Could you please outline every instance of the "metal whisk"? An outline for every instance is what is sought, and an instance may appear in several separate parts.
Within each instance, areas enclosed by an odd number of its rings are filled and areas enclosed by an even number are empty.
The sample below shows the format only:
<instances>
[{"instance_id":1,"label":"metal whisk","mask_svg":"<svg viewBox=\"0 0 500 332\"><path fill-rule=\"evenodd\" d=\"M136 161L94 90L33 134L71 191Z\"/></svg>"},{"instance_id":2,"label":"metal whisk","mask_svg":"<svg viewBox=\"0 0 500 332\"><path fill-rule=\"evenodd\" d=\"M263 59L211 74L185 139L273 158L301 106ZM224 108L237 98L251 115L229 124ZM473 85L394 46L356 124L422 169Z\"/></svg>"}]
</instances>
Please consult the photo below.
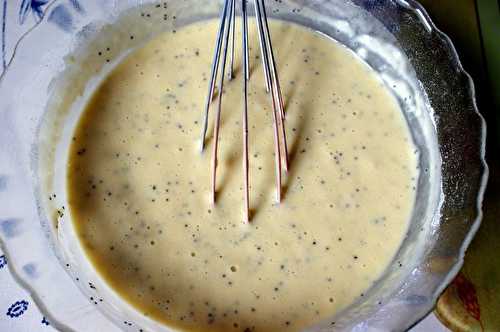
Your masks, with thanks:
<instances>
[{"instance_id":1,"label":"metal whisk","mask_svg":"<svg viewBox=\"0 0 500 332\"><path fill-rule=\"evenodd\" d=\"M264 70L266 89L270 96L273 109L273 120L275 155L276 181L276 202L281 202L281 181L282 167L288 172L288 153L285 128L284 124L285 118L284 106L268 23L264 0L254 0L255 17L257 24L262 64ZM211 75L204 114L203 128L201 144L201 151L205 146L205 138L207 130L209 110L213 97L220 66L220 74L218 90L218 105L215 116L214 129L214 140L211 164L211 202L215 205L216 197L216 182L218 155L218 145L225 71L230 41L232 45L230 57L230 68L228 74L228 80L233 79L233 74L235 39L236 0L225 0L220 19L220 24L217 36L214 56L211 71ZM248 27L247 0L241 0L242 31L243 105L243 160L244 182L244 221L249 222L249 179L248 136L248 82L250 78L249 65Z\"/></svg>"}]
</instances>

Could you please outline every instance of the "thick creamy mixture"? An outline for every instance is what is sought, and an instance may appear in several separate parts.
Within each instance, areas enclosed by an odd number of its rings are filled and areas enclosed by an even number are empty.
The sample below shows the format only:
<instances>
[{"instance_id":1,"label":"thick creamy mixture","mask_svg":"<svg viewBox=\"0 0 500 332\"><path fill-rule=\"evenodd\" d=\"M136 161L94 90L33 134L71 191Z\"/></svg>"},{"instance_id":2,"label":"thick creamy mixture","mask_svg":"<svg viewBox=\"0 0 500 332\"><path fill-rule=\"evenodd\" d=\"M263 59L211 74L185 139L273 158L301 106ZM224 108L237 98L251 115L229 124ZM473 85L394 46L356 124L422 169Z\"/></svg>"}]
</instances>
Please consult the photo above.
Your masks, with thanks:
<instances>
[{"instance_id":1,"label":"thick creamy mixture","mask_svg":"<svg viewBox=\"0 0 500 332\"><path fill-rule=\"evenodd\" d=\"M208 132L208 147L202 155L198 152L202 113L206 94L217 22L211 21L191 25L177 31L166 33L130 55L112 72L95 93L76 129L70 153L68 183L71 216L87 255L104 278L118 293L143 313L168 325L187 331L296 331L331 316L363 295L390 264L405 234L414 203L417 159L408 128L397 103L374 73L347 49L321 35L296 25L272 21L271 27L286 107L291 169L285 178L283 202L274 204L275 192L271 103L265 90L254 25L250 25L252 38L249 123L250 141L251 224L243 224L242 132L241 128L242 92L240 49L236 52L235 79L226 84L222 114L217 205L209 205L210 163L212 128Z\"/></svg>"}]
</instances>

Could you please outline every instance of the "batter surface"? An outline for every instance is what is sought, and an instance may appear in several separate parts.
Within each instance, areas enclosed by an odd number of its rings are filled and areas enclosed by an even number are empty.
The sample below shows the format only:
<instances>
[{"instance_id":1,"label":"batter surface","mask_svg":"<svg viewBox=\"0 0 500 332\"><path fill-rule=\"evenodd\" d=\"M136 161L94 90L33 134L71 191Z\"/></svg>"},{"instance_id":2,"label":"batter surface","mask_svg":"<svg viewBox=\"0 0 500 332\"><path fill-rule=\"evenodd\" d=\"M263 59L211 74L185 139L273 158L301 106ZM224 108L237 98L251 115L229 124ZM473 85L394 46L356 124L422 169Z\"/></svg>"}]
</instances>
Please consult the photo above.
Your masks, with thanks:
<instances>
[{"instance_id":1,"label":"batter surface","mask_svg":"<svg viewBox=\"0 0 500 332\"><path fill-rule=\"evenodd\" d=\"M397 103L373 71L347 49L319 34L296 25L270 21L286 108L291 168L284 180L284 198L280 205L274 204L275 191L271 103L265 89L258 47L251 48L251 67L249 120L251 224L243 224L242 132L241 128L242 92L240 49L236 51L235 78L226 84L222 114L216 207L209 204L210 164L212 128L208 132L208 147L202 155L198 152L202 113L206 95L213 47L218 21L207 21L163 34L126 58L98 88L83 114L75 131L69 159L68 182L70 213L83 247L97 270L120 295L146 315L184 331L296 331L331 316L360 297L376 281L391 262L405 235L414 203L417 159L409 131ZM250 25L251 45L257 46L255 26Z\"/></svg>"}]
</instances>

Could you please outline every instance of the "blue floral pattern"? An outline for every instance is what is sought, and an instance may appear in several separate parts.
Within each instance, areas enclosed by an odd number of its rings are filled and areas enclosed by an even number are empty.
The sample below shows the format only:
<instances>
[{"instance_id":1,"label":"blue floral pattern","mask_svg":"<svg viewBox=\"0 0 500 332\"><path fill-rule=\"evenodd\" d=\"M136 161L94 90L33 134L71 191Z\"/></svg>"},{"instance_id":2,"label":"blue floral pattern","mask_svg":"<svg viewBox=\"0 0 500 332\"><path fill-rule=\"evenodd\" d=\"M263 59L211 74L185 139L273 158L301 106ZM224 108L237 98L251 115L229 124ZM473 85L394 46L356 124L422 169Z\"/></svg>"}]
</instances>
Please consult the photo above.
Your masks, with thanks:
<instances>
[{"instance_id":1,"label":"blue floral pattern","mask_svg":"<svg viewBox=\"0 0 500 332\"><path fill-rule=\"evenodd\" d=\"M21 300L16 302L9 307L7 312L6 315L12 318L16 318L24 314L28 309L28 307L29 303L25 300Z\"/></svg>"},{"instance_id":2,"label":"blue floral pattern","mask_svg":"<svg viewBox=\"0 0 500 332\"><path fill-rule=\"evenodd\" d=\"M49 20L61 28L68 31L72 29L73 17L68 7L73 8L74 11L82 15L85 11L79 0L65 0L66 4L60 3L51 12L49 16ZM18 13L18 24L21 26L26 23L31 13L33 17L34 22L40 22L43 18L49 2L49 0L19 0L20 4L14 6L19 6ZM1 45L0 52L0 75L6 68L8 63L7 58L7 15L8 7L14 2L11 0L0 0L0 47ZM9 41L10 46L15 44Z\"/></svg>"},{"instance_id":3,"label":"blue floral pattern","mask_svg":"<svg viewBox=\"0 0 500 332\"><path fill-rule=\"evenodd\" d=\"M24 24L30 11L34 16L36 21L40 21L43 17L44 13L43 8L48 2L50 0L22 0L20 4L19 12L18 17L20 25ZM6 57L6 38L7 18L8 0L3 0L2 4L1 37L1 51L2 71L5 70L7 64Z\"/></svg>"},{"instance_id":4,"label":"blue floral pattern","mask_svg":"<svg viewBox=\"0 0 500 332\"><path fill-rule=\"evenodd\" d=\"M23 0L20 7L19 12L19 23L22 24L26 21L26 18L30 11L33 15L34 15L37 20L41 20L43 17L43 8L48 2L48 0Z\"/></svg>"},{"instance_id":5,"label":"blue floral pattern","mask_svg":"<svg viewBox=\"0 0 500 332\"><path fill-rule=\"evenodd\" d=\"M58 0L56 5L49 10L49 4L52 0L0 0L0 76L8 66L13 48L24 32L33 25L41 21L46 16L47 20L59 28L65 30L71 30L76 15L84 15L85 11L81 0ZM0 297L2 304L0 308L8 319L17 320L19 324L30 326L29 330L36 330L35 325L43 327L45 331L52 331L53 329L49 320L38 311L36 307L30 310L30 302L29 295L19 290L10 292L12 281L6 268L8 264L7 257L0 250L0 271L2 275L0 282ZM15 235L15 219L0 220L0 231L4 236ZM23 268L24 272L31 275L36 275L36 268L28 263ZM0 191L6 190L7 178L2 174L0 178ZM2 323L2 318L0 318L0 331L6 331L5 326L10 326L7 322ZM12 303L11 295L16 296L18 300ZM10 290L3 294L6 288Z\"/></svg>"},{"instance_id":6,"label":"blue floral pattern","mask_svg":"<svg viewBox=\"0 0 500 332\"><path fill-rule=\"evenodd\" d=\"M0 51L1 51L2 71L6 68L5 51L6 53L5 47L6 49L6 24L7 4L7 0L4 0L3 3L2 10L2 14L1 19L2 17L1 26L1 47Z\"/></svg>"}]
</instances>

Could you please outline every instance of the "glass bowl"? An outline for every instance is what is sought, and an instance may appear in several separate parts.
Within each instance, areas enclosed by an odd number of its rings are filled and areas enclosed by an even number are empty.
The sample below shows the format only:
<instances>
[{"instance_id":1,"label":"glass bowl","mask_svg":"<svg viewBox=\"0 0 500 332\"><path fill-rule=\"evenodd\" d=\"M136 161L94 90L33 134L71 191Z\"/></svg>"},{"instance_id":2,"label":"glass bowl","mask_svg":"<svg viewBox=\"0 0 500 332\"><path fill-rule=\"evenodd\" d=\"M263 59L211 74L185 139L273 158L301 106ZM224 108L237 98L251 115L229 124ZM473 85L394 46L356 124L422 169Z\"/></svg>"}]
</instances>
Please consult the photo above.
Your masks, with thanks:
<instances>
[{"instance_id":1,"label":"glass bowl","mask_svg":"<svg viewBox=\"0 0 500 332\"><path fill-rule=\"evenodd\" d=\"M0 78L0 207L0 237L10 260L12 270L18 282L30 292L39 307L57 329L72 331L170 331L170 329L142 315L113 292L91 266L75 236L65 190L67 152L75 125L86 101L103 77L128 53L163 31L177 28L195 21L217 17L222 1L194 0L146 1L56 0L47 5L45 17L20 40L5 72ZM417 187L417 199L409 230L391 266L361 299L335 316L307 329L311 331L349 330L360 331L398 331L408 329L432 309L438 296L462 265L464 252L480 223L482 198L488 171L484 160L485 124L477 110L472 81L461 65L451 41L435 27L422 7L411 0L342 0L320 1L284 0L268 2L270 16L308 26L343 43L379 73L381 78L398 100L410 127L419 157L420 174Z\"/></svg>"}]
</instances>

